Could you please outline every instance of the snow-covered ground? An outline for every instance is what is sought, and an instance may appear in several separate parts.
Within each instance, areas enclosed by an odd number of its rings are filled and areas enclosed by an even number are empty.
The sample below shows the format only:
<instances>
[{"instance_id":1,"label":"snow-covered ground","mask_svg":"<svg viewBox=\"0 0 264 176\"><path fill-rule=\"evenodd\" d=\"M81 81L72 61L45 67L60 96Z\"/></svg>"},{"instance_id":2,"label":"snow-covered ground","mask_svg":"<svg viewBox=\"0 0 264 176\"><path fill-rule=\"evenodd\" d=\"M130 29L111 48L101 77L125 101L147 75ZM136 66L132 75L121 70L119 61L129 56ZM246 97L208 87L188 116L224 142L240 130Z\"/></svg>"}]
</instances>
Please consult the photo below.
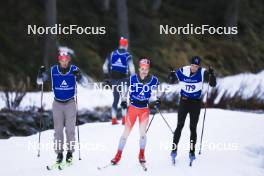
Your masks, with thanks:
<instances>
[{"instance_id":1,"label":"snow-covered ground","mask_svg":"<svg viewBox=\"0 0 264 176\"><path fill-rule=\"evenodd\" d=\"M139 165L137 160L138 150L138 125L135 126L130 136L121 161L119 165L107 168L101 171L97 171L97 166L101 166L109 163L110 159L114 156L119 138L124 127L120 125L118 126L113 126L109 123L94 123L86 124L80 127L81 139L83 147L81 152L82 156L82 160L78 161L78 151L74 156L74 165L62 171L47 171L45 166L52 163L56 159L51 147L41 150L41 157L37 158L37 151L28 149L30 143L38 142L38 135L26 137L13 137L7 140L0 140L0 149L1 153L0 162L1 164L0 175L13 176L26 176L30 175L53 176L71 176L75 175L82 176L111 176L115 175L136 176L146 175L153 176L158 176L162 175L171 176L243 176L264 176L264 135L263 130L264 118L263 114L258 114L215 109L209 109L206 117L204 141L206 145L203 149L202 155L199 155L191 168L188 165L189 122L188 117L182 133L176 166L171 165L169 155L169 149L171 145L172 135L160 115L156 115L148 134L148 142L146 151L146 155L148 171L144 172ZM54 131L50 130L42 133L42 145L52 141ZM174 129L177 122L177 113L164 114L165 117ZM200 136L202 121L202 113L198 127L198 136Z\"/></svg>"}]
</instances>

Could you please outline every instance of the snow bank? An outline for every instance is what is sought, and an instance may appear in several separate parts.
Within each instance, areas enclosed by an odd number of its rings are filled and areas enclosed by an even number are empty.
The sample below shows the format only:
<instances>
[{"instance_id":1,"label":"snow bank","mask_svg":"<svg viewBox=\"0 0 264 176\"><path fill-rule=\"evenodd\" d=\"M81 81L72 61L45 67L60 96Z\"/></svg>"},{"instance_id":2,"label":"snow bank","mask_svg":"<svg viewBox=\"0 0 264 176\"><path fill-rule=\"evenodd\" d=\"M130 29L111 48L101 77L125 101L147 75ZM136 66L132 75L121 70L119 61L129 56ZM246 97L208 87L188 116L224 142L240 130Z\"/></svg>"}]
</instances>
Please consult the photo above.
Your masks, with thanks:
<instances>
[{"instance_id":1,"label":"snow bank","mask_svg":"<svg viewBox=\"0 0 264 176\"><path fill-rule=\"evenodd\" d=\"M216 104L218 104L220 100L224 97L232 98L236 95L239 95L242 99L246 100L251 98L254 97L257 99L262 100L264 101L264 71L263 71L256 74L248 73L244 73L232 76L228 76L223 78L218 79L218 84L216 88L218 92L218 94L214 102Z\"/></svg>"}]
</instances>

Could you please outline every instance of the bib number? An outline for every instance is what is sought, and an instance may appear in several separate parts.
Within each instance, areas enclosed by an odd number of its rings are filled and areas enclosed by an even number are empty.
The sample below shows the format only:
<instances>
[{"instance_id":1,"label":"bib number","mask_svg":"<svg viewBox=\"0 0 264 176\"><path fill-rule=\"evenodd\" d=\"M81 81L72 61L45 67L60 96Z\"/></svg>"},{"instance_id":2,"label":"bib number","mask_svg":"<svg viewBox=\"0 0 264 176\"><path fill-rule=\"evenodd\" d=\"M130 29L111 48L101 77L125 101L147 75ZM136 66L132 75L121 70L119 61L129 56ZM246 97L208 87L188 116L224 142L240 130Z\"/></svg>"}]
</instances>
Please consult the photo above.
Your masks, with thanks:
<instances>
[{"instance_id":1,"label":"bib number","mask_svg":"<svg viewBox=\"0 0 264 176\"><path fill-rule=\"evenodd\" d=\"M194 91L196 87L195 85L185 85L185 86L186 91L190 92L188 91Z\"/></svg>"}]
</instances>

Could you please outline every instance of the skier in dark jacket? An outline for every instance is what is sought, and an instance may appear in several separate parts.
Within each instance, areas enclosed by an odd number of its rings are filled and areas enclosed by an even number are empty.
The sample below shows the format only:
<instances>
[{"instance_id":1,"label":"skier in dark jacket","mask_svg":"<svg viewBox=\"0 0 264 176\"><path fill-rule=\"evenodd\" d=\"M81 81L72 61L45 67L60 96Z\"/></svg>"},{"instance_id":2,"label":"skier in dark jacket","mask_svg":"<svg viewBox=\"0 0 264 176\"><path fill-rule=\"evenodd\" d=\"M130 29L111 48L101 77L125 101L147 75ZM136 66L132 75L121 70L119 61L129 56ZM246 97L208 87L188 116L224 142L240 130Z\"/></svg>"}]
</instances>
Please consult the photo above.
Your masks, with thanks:
<instances>
[{"instance_id":1,"label":"skier in dark jacket","mask_svg":"<svg viewBox=\"0 0 264 176\"><path fill-rule=\"evenodd\" d=\"M122 37L121 38L119 42L119 47L118 49L111 52L110 56L106 58L106 59L103 66L103 71L107 79L111 79L107 81L109 81L113 88L113 96L114 98L112 106L112 125L114 125L118 124L117 117L117 112L120 95L118 88L118 85L120 85L124 83L125 78L129 77L129 73L131 75L135 74L135 68L133 63L132 56L128 51L128 40ZM122 123L124 126L125 122L125 119L126 109L122 109Z\"/></svg>"},{"instance_id":2,"label":"skier in dark jacket","mask_svg":"<svg viewBox=\"0 0 264 176\"><path fill-rule=\"evenodd\" d=\"M53 66L47 71L43 65L39 70L37 80L37 84L42 84L47 81L51 81L52 85L52 89L54 93L54 99L53 103L52 108L54 127L55 132L54 135L54 148L57 155L57 163L61 163L63 159L63 152L64 136L63 131L65 126L67 150L66 162L72 162L72 153L74 152L75 138L75 133L76 119L77 109L75 99L76 87L76 80L84 84L85 80L78 67L70 63L71 59L70 55L64 51L59 53L58 60L58 64Z\"/></svg>"},{"instance_id":3,"label":"skier in dark jacket","mask_svg":"<svg viewBox=\"0 0 264 176\"><path fill-rule=\"evenodd\" d=\"M191 59L191 65L180 68L175 71L171 71L168 78L169 78L170 83L174 83L177 79L181 87L180 96L180 101L178 113L178 120L176 129L174 133L173 141L173 145L171 153L172 160L175 162L175 157L176 159L177 153L178 145L187 114L189 113L190 117L190 130L191 134L190 139L190 151L189 156L191 160L195 160L195 146L197 139L197 134L196 130L201 108L201 104L203 85L204 82L208 82L211 87L216 87L216 79L214 73L214 71L211 67L207 70L201 67L201 57L196 56Z\"/></svg>"}]
</instances>

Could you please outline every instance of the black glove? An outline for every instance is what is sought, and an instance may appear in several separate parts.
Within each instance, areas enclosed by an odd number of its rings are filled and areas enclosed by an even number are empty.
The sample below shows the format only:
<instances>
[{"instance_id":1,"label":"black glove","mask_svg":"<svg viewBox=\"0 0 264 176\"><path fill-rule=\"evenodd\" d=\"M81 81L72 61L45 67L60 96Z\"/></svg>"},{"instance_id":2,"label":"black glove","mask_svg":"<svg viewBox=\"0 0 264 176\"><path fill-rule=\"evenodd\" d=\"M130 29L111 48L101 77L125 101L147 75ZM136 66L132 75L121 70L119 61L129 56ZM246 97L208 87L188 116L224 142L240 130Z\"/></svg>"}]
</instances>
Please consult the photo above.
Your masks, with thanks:
<instances>
[{"instance_id":1,"label":"black glove","mask_svg":"<svg viewBox=\"0 0 264 176\"><path fill-rule=\"evenodd\" d=\"M209 67L208 71L209 75L214 75L214 69L210 67Z\"/></svg>"},{"instance_id":2,"label":"black glove","mask_svg":"<svg viewBox=\"0 0 264 176\"><path fill-rule=\"evenodd\" d=\"M161 101L160 99L157 99L155 102L154 108L156 109L160 109Z\"/></svg>"},{"instance_id":3,"label":"black glove","mask_svg":"<svg viewBox=\"0 0 264 176\"><path fill-rule=\"evenodd\" d=\"M75 69L74 71L73 69L73 74L75 77L79 77L80 76L80 72L79 69Z\"/></svg>"},{"instance_id":4,"label":"black glove","mask_svg":"<svg viewBox=\"0 0 264 176\"><path fill-rule=\"evenodd\" d=\"M121 104L122 109L127 109L127 102L126 101L122 101Z\"/></svg>"},{"instance_id":5,"label":"black glove","mask_svg":"<svg viewBox=\"0 0 264 176\"><path fill-rule=\"evenodd\" d=\"M169 83L173 84L176 80L176 78L175 71L173 70L171 70L169 75L168 76Z\"/></svg>"},{"instance_id":6,"label":"black glove","mask_svg":"<svg viewBox=\"0 0 264 176\"><path fill-rule=\"evenodd\" d=\"M39 74L42 75L46 70L45 66L41 66L39 69Z\"/></svg>"}]
</instances>

